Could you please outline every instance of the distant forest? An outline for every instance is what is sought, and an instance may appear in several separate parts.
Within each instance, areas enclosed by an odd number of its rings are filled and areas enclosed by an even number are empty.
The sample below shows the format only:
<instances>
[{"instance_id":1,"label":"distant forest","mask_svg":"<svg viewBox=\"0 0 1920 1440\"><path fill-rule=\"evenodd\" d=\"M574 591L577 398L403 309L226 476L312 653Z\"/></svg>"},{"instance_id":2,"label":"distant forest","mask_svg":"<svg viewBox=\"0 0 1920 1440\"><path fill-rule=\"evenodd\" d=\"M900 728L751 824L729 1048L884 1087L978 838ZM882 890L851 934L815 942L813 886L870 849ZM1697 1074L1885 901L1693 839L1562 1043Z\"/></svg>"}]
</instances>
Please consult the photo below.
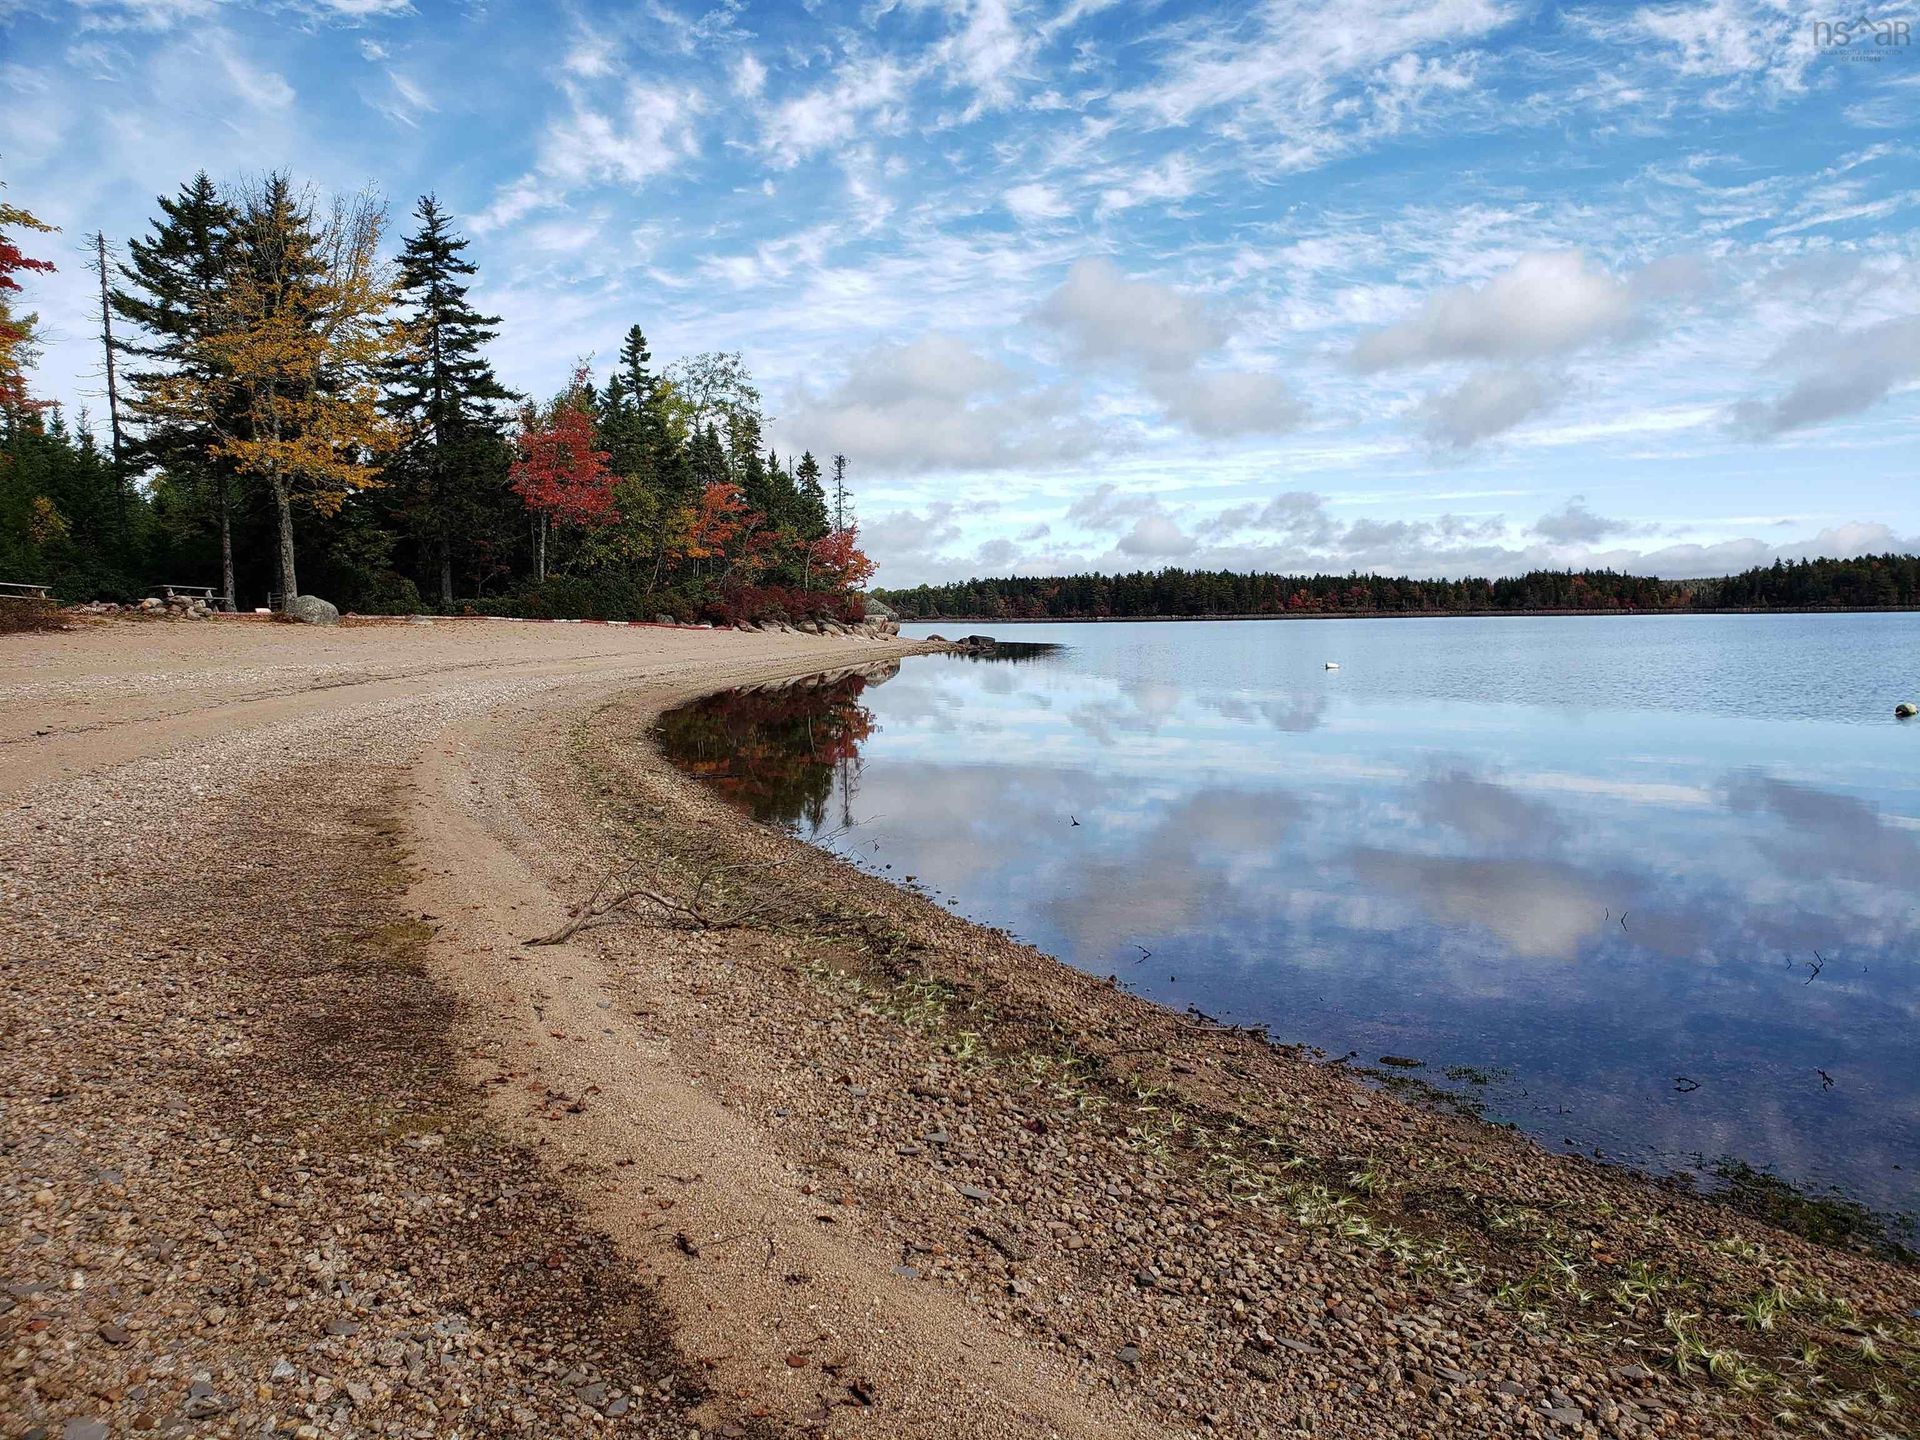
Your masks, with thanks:
<instances>
[{"instance_id":1,"label":"distant forest","mask_svg":"<svg viewBox=\"0 0 1920 1440\"><path fill-rule=\"evenodd\" d=\"M1886 554L1845 560L1823 559L1776 563L1727 577L1676 581L1605 571L1541 571L1503 579L1422 580L1369 574L1311 576L1175 570L1110 575L977 579L945 585L879 590L874 593L906 619L1081 619L1204 616L1264 616L1373 613L1400 614L1585 611L1656 612L1720 609L1858 609L1920 605L1920 556Z\"/></svg>"}]
</instances>

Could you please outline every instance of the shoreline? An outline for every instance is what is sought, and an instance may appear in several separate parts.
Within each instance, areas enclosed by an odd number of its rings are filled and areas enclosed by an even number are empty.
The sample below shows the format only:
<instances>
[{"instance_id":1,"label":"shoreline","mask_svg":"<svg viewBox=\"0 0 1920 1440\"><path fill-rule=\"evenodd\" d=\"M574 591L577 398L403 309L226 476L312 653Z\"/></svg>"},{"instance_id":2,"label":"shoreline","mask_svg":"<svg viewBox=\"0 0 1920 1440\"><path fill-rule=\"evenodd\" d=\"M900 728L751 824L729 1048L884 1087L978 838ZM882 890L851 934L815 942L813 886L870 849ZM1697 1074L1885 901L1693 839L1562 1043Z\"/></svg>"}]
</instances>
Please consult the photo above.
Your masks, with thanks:
<instances>
[{"instance_id":1,"label":"shoreline","mask_svg":"<svg viewBox=\"0 0 1920 1440\"><path fill-rule=\"evenodd\" d=\"M781 833L753 824L661 758L647 736L670 697L611 700L625 742L573 751L593 815L660 847L649 875L690 879L704 863L782 874L788 923L716 932L721 953L680 981L701 998L697 1037L676 1025L671 1004L649 1006L654 1023L708 1061L731 1108L757 1116L770 1134L789 1128L804 1104L830 1136L876 1128L905 1139L831 1167L803 1166L802 1193L827 1194L858 1181L862 1195L838 1194L903 1255L951 1254L961 1274L919 1272L905 1283L952 1285L1003 1322L1167 1403L1166 1384L1199 1381L1247 1433L1268 1433L1254 1417L1281 1397L1303 1398L1285 1359L1323 1353L1327 1309L1288 1328L1244 1322L1252 1293L1212 1296L1205 1271L1178 1264L1163 1270L1080 1183L1020 1183L1059 1164L1060 1141L1038 1166L1022 1137L1078 1127L1058 1106L1104 1115L1069 1146L1110 1160L1101 1175L1152 1201L1189 1245L1232 1229L1217 1208L1222 1182L1242 1207L1241 1256L1299 1249L1299 1230L1330 1232L1379 1293L1382 1258L1430 1308L1443 1290L1477 1297L1451 1318L1468 1347L1498 1293L1547 1286L1512 1311L1623 1331L1604 1347L1612 1362L1590 1374L1583 1422L1640 1411L1645 1433L1661 1433L1634 1366L1660 1348L1664 1317L1639 1302L1579 1321L1555 1311L1594 1282L1583 1280L1558 1297L1540 1276L1544 1254L1566 1244L1629 1276L1674 1268L1690 1294L1719 1291L1728 1314L1773 1276L1860 1265L1901 1294L1916 1293L1910 1272L1800 1242L1674 1185L1577 1157L1558 1157L1499 1127L1419 1109L1245 1032L1198 1023L1126 993ZM792 1025L758 1036L765 1003L824 1026L843 1020L849 999L877 1034L860 1037L878 1056L862 1069L838 1050L800 1063L844 1068L823 1098L815 1081L795 1084ZM1444 1415L1486 1395L1457 1364L1424 1371L1426 1388L1404 1379L1394 1403L1352 1433L1445 1432ZM1005 1106L999 1124L1017 1143L969 1164L951 1144L923 1145L928 1100L963 1093L972 1116ZM660 941L685 931L639 926L595 932L615 974L650 973ZM1685 1434L1715 1434L1741 1410L1739 1391L1689 1388L1684 1381ZM1474 1224L1449 1223L1400 1178L1446 1172L1456 1208L1471 1193ZM1318 1433L1346 1433L1335 1414L1311 1406L1293 1412ZM1510 1400L1551 1390L1511 1378L1485 1388ZM1186 1310L1226 1310L1203 1319L1153 1314L1168 1293ZM1057 1214L1087 1215L1095 1231L1063 1239ZM1503 1434L1521 1418L1488 1411L1474 1423ZM1486 1217L1524 1215L1518 1244ZM1560 1371L1594 1360L1575 1348L1553 1358ZM1235 1152L1192 1137L1237 1132ZM1651 1252L1634 1232L1651 1225L1664 1237ZM1697 1342L1732 1364L1733 1347L1693 1337ZM943 1131L951 1127L951 1101L935 1100ZM1143 1146L1137 1132L1166 1125L1166 1135ZM702 836L691 856L673 837ZM1049 1076L1036 1097L1033 1066Z\"/></svg>"},{"instance_id":2,"label":"shoreline","mask_svg":"<svg viewBox=\"0 0 1920 1440\"><path fill-rule=\"evenodd\" d=\"M90 681L47 672L0 741L0 789L51 781L64 799L10 812L31 956L57 974L69 903L46 889L77 844L100 857L73 900L148 938L97 960L87 990L161 980L205 988L232 1042L169 1044L180 1083L252 1086L277 1074L273 1116L336 1105L312 1061L332 1057L416 1117L348 1150L317 1120L303 1141L317 1174L376 1162L444 1170L402 1185L442 1191L488 1156L518 1156L564 1194L580 1240L547 1255L581 1290L546 1322L549 1360L505 1337L489 1371L398 1303L447 1265L492 1273L470 1242L417 1211L436 1263L410 1280L370 1241L338 1241L366 1279L288 1313L220 1303L221 1319L186 1325L223 1397L249 1376L275 1397L222 1412L250 1425L273 1409L324 1425L348 1380L367 1391L351 1413L390 1414L410 1390L360 1379L385 1343L445 1347L479 1433L677 1423L716 1433L946 1435L1754 1434L1780 1408L1856 1407L1828 1423L1862 1435L1911 1413L1913 1272L1810 1244L1685 1193L1379 1093L1331 1067L1165 1011L738 814L657 755L649 727L666 706L721 688L915 653L919 645L631 633L516 626L517 656L397 627L364 642L298 638L321 653L295 681L262 661L286 630L238 626L261 640L213 643L218 664L93 650ZM253 863L249 847L168 848L169 869L105 858L145 853L154 826L221 829L291 807L295 864ZM59 1351L78 1301L31 1298L0 1326L41 1311L55 1388L89 1395L84 1367L143 1356L182 1328L157 1317L128 1346ZM300 968L293 1028L278 960L239 921L256 892L277 908L334 907L338 918L274 942L327 945ZM676 905L537 947L625 856L636 884ZM9 1110L9 1131L90 1105L137 1150L148 1086L105 1094L69 1093ZM39 1140L15 1152L55 1200L7 1191L6 1218L85 1215L80 1180ZM351 1191L313 1211L232 1197L226 1254L249 1253L252 1216L323 1226L360 1211ZM512 1267L461 1302L483 1332L512 1337ZM8 1034L46 1033L67 993L14 986ZM145 1074L153 1017L102 1031L113 1067ZM7 1093L46 1094L52 1054L15 1046ZM180 907L195 943L121 975ZM392 1035L380 988L423 1004L418 1028ZM1855 1353L1877 1322L1896 1361L1882 1371ZM1829 1351L1817 1384L1792 1369L1799 1340ZM487 1244L510 1257L540 1242L512 1223ZM416 1101L402 1060L448 1067ZM164 703L186 674L209 697L199 709ZM360 1336L315 1328L345 1297ZM136 801L145 825L98 826ZM221 1138L245 1151L265 1140L229 1125ZM620 1335L647 1337L648 1355L621 1358ZM1741 1316L1773 1293L1766 1329ZM640 1288L585 1301L619 1275Z\"/></svg>"},{"instance_id":3,"label":"shoreline","mask_svg":"<svg viewBox=\"0 0 1920 1440\"><path fill-rule=\"evenodd\" d=\"M1906 614L1920 612L1920 606L1879 606L1871 607L1693 607L1670 609L1533 609L1430 611L1381 610L1309 612L1266 614L1033 617L946 615L931 617L899 616L901 625L978 624L1189 623L1216 621L1291 621L1369 619L1608 618L1665 618L1706 615Z\"/></svg>"}]
</instances>

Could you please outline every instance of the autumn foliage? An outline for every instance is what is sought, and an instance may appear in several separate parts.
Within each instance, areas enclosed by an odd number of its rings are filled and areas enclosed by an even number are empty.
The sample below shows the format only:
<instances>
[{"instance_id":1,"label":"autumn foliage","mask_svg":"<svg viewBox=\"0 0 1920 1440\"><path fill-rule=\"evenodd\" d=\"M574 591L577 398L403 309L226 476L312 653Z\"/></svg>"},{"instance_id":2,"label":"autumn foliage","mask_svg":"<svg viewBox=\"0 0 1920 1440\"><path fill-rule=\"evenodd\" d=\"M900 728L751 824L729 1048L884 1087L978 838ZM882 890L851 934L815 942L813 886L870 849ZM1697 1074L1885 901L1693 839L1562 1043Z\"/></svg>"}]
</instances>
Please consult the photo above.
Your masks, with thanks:
<instances>
[{"instance_id":1,"label":"autumn foliage","mask_svg":"<svg viewBox=\"0 0 1920 1440\"><path fill-rule=\"evenodd\" d=\"M585 374L577 371L575 385L543 414L528 411L515 438L517 457L509 471L511 487L528 508L564 525L591 526L612 523L620 517L613 495L614 477L608 466L609 454L598 447L593 419L578 398Z\"/></svg>"},{"instance_id":2,"label":"autumn foliage","mask_svg":"<svg viewBox=\"0 0 1920 1440\"><path fill-rule=\"evenodd\" d=\"M56 268L51 261L27 256L9 231L19 230L48 233L53 229L23 209L0 203L0 407L25 408L29 403L25 386L25 372L30 361L35 317L31 314L15 314L11 298L23 289L16 276L24 272L51 272Z\"/></svg>"},{"instance_id":3,"label":"autumn foliage","mask_svg":"<svg viewBox=\"0 0 1920 1440\"><path fill-rule=\"evenodd\" d=\"M370 193L332 197L278 173L230 186L201 173L160 203L150 234L123 243L100 237L102 341L126 360L112 409L113 450L25 393L34 319L13 301L49 263L26 254L45 226L25 211L0 204L0 566L10 578L50 581L63 598L130 598L156 583L212 581L230 608L314 592L348 609L621 618L846 620L864 613L857 589L873 573L852 528L843 457L835 456L831 502L817 458L773 444L759 389L739 351L701 351L657 365L640 326L628 326L609 369L577 364L554 399L524 403L494 372L494 352L513 341L467 297L477 270L444 209L424 195L396 259L385 254L386 203Z\"/></svg>"}]
</instances>

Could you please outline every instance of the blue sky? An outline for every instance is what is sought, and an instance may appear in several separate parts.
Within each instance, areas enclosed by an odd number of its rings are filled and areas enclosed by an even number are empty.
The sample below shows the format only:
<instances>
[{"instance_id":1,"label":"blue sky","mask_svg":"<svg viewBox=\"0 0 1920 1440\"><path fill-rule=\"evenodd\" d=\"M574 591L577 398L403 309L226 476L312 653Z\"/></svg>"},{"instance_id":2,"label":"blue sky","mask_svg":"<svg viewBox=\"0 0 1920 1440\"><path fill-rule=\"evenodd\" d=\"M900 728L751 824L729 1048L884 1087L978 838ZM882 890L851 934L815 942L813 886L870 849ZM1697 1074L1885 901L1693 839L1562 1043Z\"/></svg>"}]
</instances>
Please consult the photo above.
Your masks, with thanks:
<instances>
[{"instance_id":1,"label":"blue sky","mask_svg":"<svg viewBox=\"0 0 1920 1440\"><path fill-rule=\"evenodd\" d=\"M431 3L427 0L0 0L0 173L12 199L64 228L51 247L63 270L35 292L47 334L42 392L99 408L98 359L78 237L97 228L124 239L197 167L228 179L284 167L326 189L381 191L399 230L416 194L434 190L473 237L481 303L506 318L494 358L512 385L547 394L578 355L611 357L627 324L642 323L658 357L739 348L763 385L780 450L845 451L880 583L1165 564L1452 574L1598 562L1676 575L1711 573L1786 556L1920 546L1920 43L1821 45L1814 26L1842 9L1751 0L1647 5L1441 0L1216 5L929 0L864 5ZM1913 8L1849 8L1849 17L1917 24Z\"/></svg>"}]
</instances>

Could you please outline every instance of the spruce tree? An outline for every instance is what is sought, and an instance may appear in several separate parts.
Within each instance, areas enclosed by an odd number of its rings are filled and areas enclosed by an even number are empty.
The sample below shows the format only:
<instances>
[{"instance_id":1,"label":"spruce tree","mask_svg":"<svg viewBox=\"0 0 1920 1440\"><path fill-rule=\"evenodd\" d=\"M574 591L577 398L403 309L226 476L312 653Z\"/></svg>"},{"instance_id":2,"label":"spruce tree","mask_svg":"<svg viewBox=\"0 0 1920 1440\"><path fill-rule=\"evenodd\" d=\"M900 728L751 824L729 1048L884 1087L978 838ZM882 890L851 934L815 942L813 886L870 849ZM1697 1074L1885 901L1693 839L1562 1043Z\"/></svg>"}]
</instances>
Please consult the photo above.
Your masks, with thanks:
<instances>
[{"instance_id":1,"label":"spruce tree","mask_svg":"<svg viewBox=\"0 0 1920 1440\"><path fill-rule=\"evenodd\" d=\"M172 377L215 364L207 339L222 328L225 291L234 254L235 212L205 172L198 173L174 198L158 197L161 216L154 221L151 236L129 242L127 261L118 267L123 283L110 296L114 311L140 329L140 338L118 342L138 366L128 373L129 408L142 430L129 455L134 464L159 467L211 517L218 528L224 605L234 608L233 512L237 503L234 465L212 453L220 433L206 418L170 403ZM198 377L210 388L214 377L209 373Z\"/></svg>"},{"instance_id":2,"label":"spruce tree","mask_svg":"<svg viewBox=\"0 0 1920 1440\"><path fill-rule=\"evenodd\" d=\"M796 496L794 528L803 540L811 541L823 538L829 531L828 503L822 482L822 472L817 460L809 452L804 452L794 471L794 488Z\"/></svg>"},{"instance_id":3,"label":"spruce tree","mask_svg":"<svg viewBox=\"0 0 1920 1440\"><path fill-rule=\"evenodd\" d=\"M455 547L486 527L487 512L504 502L507 456L499 407L514 397L499 381L483 350L496 334L500 318L480 314L466 299L475 266L461 255L469 242L456 234L434 196L427 195L417 204L418 229L406 238L399 260L398 290L409 341L386 369L384 408L410 435L385 474L432 569L431 584L444 608L453 603L453 560Z\"/></svg>"}]
</instances>

